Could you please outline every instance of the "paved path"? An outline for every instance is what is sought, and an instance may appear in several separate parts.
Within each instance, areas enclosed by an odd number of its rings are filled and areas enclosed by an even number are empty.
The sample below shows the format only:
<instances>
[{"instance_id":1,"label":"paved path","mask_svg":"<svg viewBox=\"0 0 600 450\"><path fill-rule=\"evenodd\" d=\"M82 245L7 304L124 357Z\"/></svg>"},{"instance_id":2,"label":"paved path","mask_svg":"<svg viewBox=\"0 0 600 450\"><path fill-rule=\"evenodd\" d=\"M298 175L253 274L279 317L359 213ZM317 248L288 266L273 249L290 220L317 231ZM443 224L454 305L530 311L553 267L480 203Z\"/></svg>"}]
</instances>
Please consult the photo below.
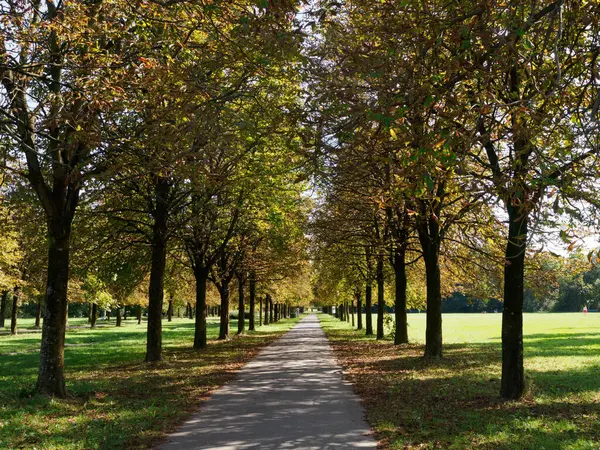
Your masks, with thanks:
<instances>
[{"instance_id":1,"label":"paved path","mask_svg":"<svg viewBox=\"0 0 600 450\"><path fill-rule=\"evenodd\" d=\"M214 449L226 450L253 449L295 449L310 450L333 449L376 449L376 444L363 417L363 408L347 383L342 380L341 368L334 359L329 344L316 316L310 314L290 331L260 353L257 358L243 368L235 381L217 390L201 407L200 411L179 429L160 450Z\"/></svg>"}]
</instances>

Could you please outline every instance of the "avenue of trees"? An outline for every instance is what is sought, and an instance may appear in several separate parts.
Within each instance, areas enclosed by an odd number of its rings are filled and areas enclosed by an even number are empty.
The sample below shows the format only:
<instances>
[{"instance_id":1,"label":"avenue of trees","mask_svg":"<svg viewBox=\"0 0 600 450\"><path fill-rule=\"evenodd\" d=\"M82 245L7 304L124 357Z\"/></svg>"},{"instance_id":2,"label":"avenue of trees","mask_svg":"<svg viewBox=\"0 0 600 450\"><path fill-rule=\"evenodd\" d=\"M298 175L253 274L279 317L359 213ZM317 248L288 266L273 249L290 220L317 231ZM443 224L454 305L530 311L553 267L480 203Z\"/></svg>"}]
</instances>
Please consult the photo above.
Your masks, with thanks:
<instances>
[{"instance_id":1,"label":"avenue of trees","mask_svg":"<svg viewBox=\"0 0 600 450\"><path fill-rule=\"evenodd\" d=\"M235 282L239 294L240 332L244 331L245 285L249 286L250 318L258 311L257 296L269 294L268 311L276 306L279 318L290 314L287 305L302 303L304 294L291 283L282 284L286 278L306 279L304 224L309 203L301 158L300 93L296 63L300 41L292 27L295 5L284 2L100 2L6 1L0 5L0 44L2 187L1 285L3 302L12 290L16 308L20 289L28 288L30 298L43 297L43 322L37 393L65 397L64 348L69 301L90 303L90 320L94 326L98 309L116 308L119 323L123 306L134 303L148 308L147 362L162 359L162 320L164 308L170 318L176 301L185 301L188 315L195 311L195 349L206 347L207 290L213 307L215 296L209 282L217 288L221 320L219 338L229 337L230 295Z\"/></svg>"},{"instance_id":2,"label":"avenue of trees","mask_svg":"<svg viewBox=\"0 0 600 450\"><path fill-rule=\"evenodd\" d=\"M426 359L443 357L442 298L453 293L502 302L502 398L519 398L524 392L522 313L529 294L542 303L552 285L562 288L552 307L565 310L575 292L598 289L592 266L599 256L592 250L570 262L555 253L556 245L582 252L585 234L597 228L599 216L600 10L595 2L559 0L448 2L433 0L338 1L248 0L156 1L7 0L0 4L0 285L2 317L10 297L15 312L20 301L32 302L43 321L37 393L65 398L64 347L69 304L88 304L92 327L99 309L114 311L119 324L126 305L148 314L146 362L162 359L162 320L182 308L195 324L194 349L207 347L206 314L217 309L220 317L219 339L228 339L230 309L239 310L238 334L246 329L243 311L248 304L250 331L259 309L265 324L314 298L323 305L366 312L366 324L359 313L356 326L383 339L384 314L373 324L372 307L384 312L387 298L394 298L395 344L408 343L407 308L427 308ZM577 276L568 283L569 263Z\"/></svg>"},{"instance_id":3,"label":"avenue of trees","mask_svg":"<svg viewBox=\"0 0 600 450\"><path fill-rule=\"evenodd\" d=\"M392 286L395 311L395 344L407 343L406 307L420 307L423 299L427 308L425 358L442 358L442 298L456 291L478 299L502 300L502 367L501 396L518 399L524 392L522 315L527 291L543 297L569 262L552 253L554 245L583 252L582 240L587 230L598 229L598 207L600 79L600 10L595 2L563 1L388 1L364 2L321 2L311 11L315 19L313 37L307 44L308 102L318 141L314 157L318 163L320 199L314 217L317 276L316 293L324 305L336 304L344 315L347 301L366 309L366 335L374 334L370 306L382 312L387 289ZM562 284L558 309L567 296L566 289L585 291L594 288L593 275L587 274ZM598 255L589 249L579 259L589 272ZM379 313L375 334L383 338L383 318Z\"/></svg>"}]
</instances>

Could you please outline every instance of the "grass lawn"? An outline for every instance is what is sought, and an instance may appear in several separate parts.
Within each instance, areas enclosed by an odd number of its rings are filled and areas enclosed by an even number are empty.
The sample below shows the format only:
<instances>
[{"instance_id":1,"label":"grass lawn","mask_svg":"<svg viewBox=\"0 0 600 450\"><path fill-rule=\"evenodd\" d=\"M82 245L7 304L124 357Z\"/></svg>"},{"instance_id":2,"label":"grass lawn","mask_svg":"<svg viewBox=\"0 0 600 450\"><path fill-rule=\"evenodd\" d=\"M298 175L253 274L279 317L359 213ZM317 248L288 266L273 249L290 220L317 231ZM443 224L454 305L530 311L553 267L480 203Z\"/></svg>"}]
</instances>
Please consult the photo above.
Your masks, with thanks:
<instances>
[{"instance_id":1,"label":"grass lawn","mask_svg":"<svg viewBox=\"0 0 600 450\"><path fill-rule=\"evenodd\" d=\"M348 378L363 401L369 421L382 441L383 448L396 449L529 449L534 450L565 449L600 449L600 314L565 313L561 314L524 314L525 366L528 385L527 395L520 401L503 402L499 397L501 369L500 336L501 314L445 314L443 318L445 355L440 362L427 363L422 358L425 329L425 314L409 314L409 334L412 344L395 347L389 339L380 342L364 337L364 331L354 331L350 325L322 313L320 319Z\"/></svg>"},{"instance_id":2,"label":"grass lawn","mask_svg":"<svg viewBox=\"0 0 600 450\"><path fill-rule=\"evenodd\" d=\"M206 351L192 351L194 323L188 319L175 319L171 322L163 321L163 349L165 361L154 365L142 363L145 354L146 324L137 325L137 321L132 318L124 322L121 328L101 326L93 330L88 328L72 329L67 332L65 355L67 386L71 396L65 400L56 400L30 395L35 383L38 369L40 333L24 333L13 336L0 336L0 449L97 449L146 448L187 417L211 391L233 378L237 370L257 353L261 347L292 327L299 319L287 319L271 325L260 327L254 332L226 341L211 341ZM208 330L209 339L216 339L218 332L218 319L209 319ZM86 324L86 319L70 319L70 325ZM25 328L34 324L25 318L19 324ZM237 321L231 320L231 333L237 331Z\"/></svg>"}]
</instances>

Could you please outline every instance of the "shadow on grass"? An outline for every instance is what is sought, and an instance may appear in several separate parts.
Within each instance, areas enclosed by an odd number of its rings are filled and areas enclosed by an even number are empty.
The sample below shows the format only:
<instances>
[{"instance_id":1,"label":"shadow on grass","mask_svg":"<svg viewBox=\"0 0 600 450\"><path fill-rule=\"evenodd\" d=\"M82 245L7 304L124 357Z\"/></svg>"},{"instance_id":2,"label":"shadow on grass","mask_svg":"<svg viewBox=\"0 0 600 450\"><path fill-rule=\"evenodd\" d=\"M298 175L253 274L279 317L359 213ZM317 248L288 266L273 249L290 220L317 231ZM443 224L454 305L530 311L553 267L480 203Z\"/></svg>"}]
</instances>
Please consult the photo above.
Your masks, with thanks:
<instances>
[{"instance_id":1,"label":"shadow on grass","mask_svg":"<svg viewBox=\"0 0 600 450\"><path fill-rule=\"evenodd\" d=\"M366 408L368 419L384 442L384 448L513 449L600 449L600 368L597 348L600 333L538 334L525 337L525 362L530 390L522 401L503 402L499 397L501 365L499 343L449 344L444 347L444 359L429 361L422 358L423 346L414 344L395 346L389 341L378 342L324 317L323 323L337 357ZM576 363L566 371L554 366L573 359Z\"/></svg>"}]
</instances>

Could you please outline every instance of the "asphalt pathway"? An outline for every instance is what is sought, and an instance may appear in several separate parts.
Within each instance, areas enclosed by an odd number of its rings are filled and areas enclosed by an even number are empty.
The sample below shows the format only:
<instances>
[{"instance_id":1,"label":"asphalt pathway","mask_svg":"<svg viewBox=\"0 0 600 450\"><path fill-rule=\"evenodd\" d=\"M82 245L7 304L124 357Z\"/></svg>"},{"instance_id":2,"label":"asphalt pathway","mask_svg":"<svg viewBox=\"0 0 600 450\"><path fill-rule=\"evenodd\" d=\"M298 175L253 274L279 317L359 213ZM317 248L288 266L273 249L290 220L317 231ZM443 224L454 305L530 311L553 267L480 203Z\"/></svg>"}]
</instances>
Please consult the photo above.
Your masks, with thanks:
<instances>
[{"instance_id":1,"label":"asphalt pathway","mask_svg":"<svg viewBox=\"0 0 600 450\"><path fill-rule=\"evenodd\" d=\"M294 449L309 450L332 449L376 449L376 444L363 417L364 413L358 398L342 378L341 368L334 359L327 339L315 315L310 315L301 321L285 335L267 347L251 362L242 369L235 381L217 390L202 406L199 411L176 432L170 436L168 442L158 449L165 450L215 449L224 450L253 449Z\"/></svg>"}]
</instances>

